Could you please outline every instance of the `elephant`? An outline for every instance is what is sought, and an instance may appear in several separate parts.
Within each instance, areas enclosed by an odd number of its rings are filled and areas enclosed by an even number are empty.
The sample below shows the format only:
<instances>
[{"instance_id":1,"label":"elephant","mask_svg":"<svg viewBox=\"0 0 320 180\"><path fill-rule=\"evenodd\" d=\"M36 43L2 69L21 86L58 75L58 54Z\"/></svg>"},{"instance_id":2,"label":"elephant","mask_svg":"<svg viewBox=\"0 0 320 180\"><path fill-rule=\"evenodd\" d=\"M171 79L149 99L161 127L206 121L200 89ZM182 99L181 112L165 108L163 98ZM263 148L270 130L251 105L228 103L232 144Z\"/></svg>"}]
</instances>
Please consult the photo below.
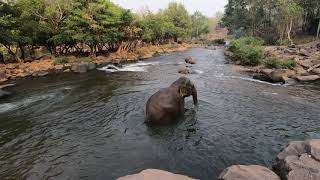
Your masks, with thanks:
<instances>
[{"instance_id":1,"label":"elephant","mask_svg":"<svg viewBox=\"0 0 320 180\"><path fill-rule=\"evenodd\" d=\"M193 96L193 102L196 107L198 103L197 95L197 91L195 85L191 81L191 80L185 77L181 77L176 81L172 83L170 87L166 88L160 90L150 97L146 104L145 121L148 124L167 125L176 122L179 117L183 116L185 110L184 106L186 97Z\"/></svg>"}]
</instances>

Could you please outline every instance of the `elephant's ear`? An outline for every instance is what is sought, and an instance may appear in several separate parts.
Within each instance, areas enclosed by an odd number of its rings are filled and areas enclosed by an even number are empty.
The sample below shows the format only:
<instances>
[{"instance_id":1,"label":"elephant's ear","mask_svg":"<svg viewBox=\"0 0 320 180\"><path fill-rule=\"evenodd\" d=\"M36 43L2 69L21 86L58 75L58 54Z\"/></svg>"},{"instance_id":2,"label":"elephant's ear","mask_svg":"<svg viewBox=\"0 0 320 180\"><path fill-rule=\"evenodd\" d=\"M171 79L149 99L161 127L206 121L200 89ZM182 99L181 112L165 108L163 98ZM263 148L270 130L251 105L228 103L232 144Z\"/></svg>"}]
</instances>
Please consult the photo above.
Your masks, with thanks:
<instances>
[{"instance_id":1,"label":"elephant's ear","mask_svg":"<svg viewBox=\"0 0 320 180\"><path fill-rule=\"evenodd\" d=\"M189 88L188 82L184 82L180 85L179 90L180 97L186 97L190 96L190 93L188 88Z\"/></svg>"}]
</instances>

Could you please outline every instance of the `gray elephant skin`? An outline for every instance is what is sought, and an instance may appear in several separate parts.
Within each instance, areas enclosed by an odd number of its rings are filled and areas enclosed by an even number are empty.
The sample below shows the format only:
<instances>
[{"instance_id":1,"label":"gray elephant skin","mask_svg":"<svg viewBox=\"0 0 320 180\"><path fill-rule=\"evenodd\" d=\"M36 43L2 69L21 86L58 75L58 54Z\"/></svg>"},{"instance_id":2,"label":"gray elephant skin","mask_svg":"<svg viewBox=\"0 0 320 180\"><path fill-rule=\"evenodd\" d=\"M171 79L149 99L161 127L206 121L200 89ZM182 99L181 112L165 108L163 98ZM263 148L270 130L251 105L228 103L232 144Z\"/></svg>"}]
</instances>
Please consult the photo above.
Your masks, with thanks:
<instances>
[{"instance_id":1,"label":"gray elephant skin","mask_svg":"<svg viewBox=\"0 0 320 180\"><path fill-rule=\"evenodd\" d=\"M148 124L167 125L175 122L184 114L185 110L184 106L186 97L193 96L193 100L195 107L198 102L197 95L197 91L195 85L191 81L191 80L185 77L181 77L170 86L170 87L162 89L151 96L147 102L146 106L145 121Z\"/></svg>"}]
</instances>

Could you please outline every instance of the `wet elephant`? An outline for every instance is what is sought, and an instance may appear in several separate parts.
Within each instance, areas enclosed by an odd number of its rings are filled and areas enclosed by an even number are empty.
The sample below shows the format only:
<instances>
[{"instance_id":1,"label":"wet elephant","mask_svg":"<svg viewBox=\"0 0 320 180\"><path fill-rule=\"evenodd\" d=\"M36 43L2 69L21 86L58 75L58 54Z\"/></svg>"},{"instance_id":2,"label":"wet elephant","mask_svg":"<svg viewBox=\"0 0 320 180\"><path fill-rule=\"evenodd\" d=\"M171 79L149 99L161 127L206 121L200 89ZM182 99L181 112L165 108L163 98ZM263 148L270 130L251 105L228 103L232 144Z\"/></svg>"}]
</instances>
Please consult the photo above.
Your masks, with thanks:
<instances>
[{"instance_id":1,"label":"wet elephant","mask_svg":"<svg viewBox=\"0 0 320 180\"><path fill-rule=\"evenodd\" d=\"M193 95L193 101L196 106L198 102L197 97L197 91L194 85L189 79L185 77L181 77L176 81L168 88L162 89L150 97L147 103L146 108L145 119L146 123L164 125L169 124L175 122L178 118L184 114L185 110L184 106L185 104L185 98Z\"/></svg>"}]
</instances>

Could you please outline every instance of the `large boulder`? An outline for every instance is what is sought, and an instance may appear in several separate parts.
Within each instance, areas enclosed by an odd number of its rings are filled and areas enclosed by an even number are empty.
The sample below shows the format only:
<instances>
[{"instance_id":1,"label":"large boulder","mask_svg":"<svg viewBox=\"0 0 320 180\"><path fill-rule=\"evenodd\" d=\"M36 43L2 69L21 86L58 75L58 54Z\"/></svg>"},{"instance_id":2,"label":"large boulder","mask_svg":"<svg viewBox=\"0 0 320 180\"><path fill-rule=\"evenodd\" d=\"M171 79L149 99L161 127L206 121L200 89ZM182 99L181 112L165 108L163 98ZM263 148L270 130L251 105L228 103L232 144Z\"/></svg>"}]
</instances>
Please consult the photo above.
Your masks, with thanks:
<instances>
[{"instance_id":1,"label":"large boulder","mask_svg":"<svg viewBox=\"0 0 320 180\"><path fill-rule=\"evenodd\" d=\"M244 166L246 165L234 165L224 170L220 175L218 179L219 180L280 180L280 177L272 171L269 169L265 167L256 165Z\"/></svg>"},{"instance_id":2,"label":"large boulder","mask_svg":"<svg viewBox=\"0 0 320 180\"><path fill-rule=\"evenodd\" d=\"M126 176L118 178L117 180L196 180L189 177L181 175L175 174L165 171L153 169L147 169L137 174L131 175Z\"/></svg>"},{"instance_id":3,"label":"large boulder","mask_svg":"<svg viewBox=\"0 0 320 180\"><path fill-rule=\"evenodd\" d=\"M78 64L74 64L71 66L71 70L74 72L79 73L84 73L90 70L92 70L96 68L96 65L93 63L82 63Z\"/></svg>"},{"instance_id":4,"label":"large boulder","mask_svg":"<svg viewBox=\"0 0 320 180\"><path fill-rule=\"evenodd\" d=\"M277 83L277 82L281 82L285 83L289 78L295 75L295 72L291 70L285 69L278 69L271 72L270 77L272 81L272 82Z\"/></svg>"},{"instance_id":5,"label":"large boulder","mask_svg":"<svg viewBox=\"0 0 320 180\"><path fill-rule=\"evenodd\" d=\"M320 79L320 76L318 75L309 75L307 76L297 76L296 79L301 82L308 82L315 81Z\"/></svg>"},{"instance_id":6,"label":"large boulder","mask_svg":"<svg viewBox=\"0 0 320 180\"><path fill-rule=\"evenodd\" d=\"M32 75L34 77L41 77L46 76L50 73L47 71L35 71L37 72L33 72Z\"/></svg>"},{"instance_id":7,"label":"large boulder","mask_svg":"<svg viewBox=\"0 0 320 180\"><path fill-rule=\"evenodd\" d=\"M309 51L308 51L305 49L301 49L300 48L299 55L309 57L310 55Z\"/></svg>"},{"instance_id":8,"label":"large boulder","mask_svg":"<svg viewBox=\"0 0 320 180\"><path fill-rule=\"evenodd\" d=\"M3 82L7 81L8 79L8 75L6 73L2 72L0 72L0 83Z\"/></svg>"},{"instance_id":9,"label":"large boulder","mask_svg":"<svg viewBox=\"0 0 320 180\"><path fill-rule=\"evenodd\" d=\"M295 141L291 142L285 146L277 156L276 163L272 168L280 175L282 179L289 180L320 180L320 139L313 139L315 140L299 141Z\"/></svg>"},{"instance_id":10,"label":"large boulder","mask_svg":"<svg viewBox=\"0 0 320 180\"><path fill-rule=\"evenodd\" d=\"M187 57L185 60L186 63L191 64L196 64L196 61L191 57Z\"/></svg>"},{"instance_id":11,"label":"large boulder","mask_svg":"<svg viewBox=\"0 0 320 180\"><path fill-rule=\"evenodd\" d=\"M271 82L272 81L270 77L270 76L263 73L257 73L253 74L253 79L259 80L262 81Z\"/></svg>"},{"instance_id":12,"label":"large boulder","mask_svg":"<svg viewBox=\"0 0 320 180\"><path fill-rule=\"evenodd\" d=\"M320 74L320 68L316 68L311 71L311 72L315 74Z\"/></svg>"}]
</instances>

